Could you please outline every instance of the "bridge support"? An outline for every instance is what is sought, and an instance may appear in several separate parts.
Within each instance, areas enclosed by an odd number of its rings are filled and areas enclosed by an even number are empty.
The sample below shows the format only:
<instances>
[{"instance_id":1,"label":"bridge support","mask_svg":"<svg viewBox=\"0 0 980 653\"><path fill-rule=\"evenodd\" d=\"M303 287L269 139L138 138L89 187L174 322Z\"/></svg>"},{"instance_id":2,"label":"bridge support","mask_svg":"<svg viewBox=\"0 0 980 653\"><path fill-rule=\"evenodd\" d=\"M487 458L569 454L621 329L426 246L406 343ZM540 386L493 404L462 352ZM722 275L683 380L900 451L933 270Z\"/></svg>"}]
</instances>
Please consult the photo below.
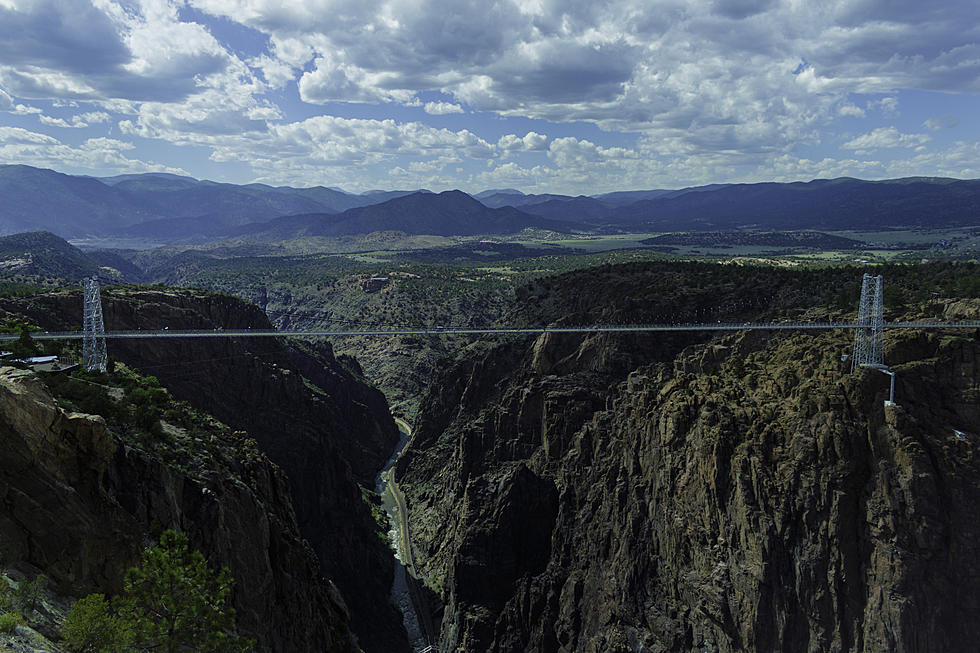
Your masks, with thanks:
<instances>
[{"instance_id":1,"label":"bridge support","mask_svg":"<svg viewBox=\"0 0 980 653\"><path fill-rule=\"evenodd\" d=\"M83 279L84 298L83 303L83 331L82 364L86 370L93 371L105 372L107 365L107 356L103 316L101 303L100 288L97 277Z\"/></svg>"},{"instance_id":2,"label":"bridge support","mask_svg":"<svg viewBox=\"0 0 980 653\"><path fill-rule=\"evenodd\" d=\"M883 367L883 345L882 334L884 322L883 317L883 283L881 274L875 277L867 273L863 277L861 297L858 312L857 326L855 330L854 349L852 360L852 372L861 366Z\"/></svg>"}]
</instances>

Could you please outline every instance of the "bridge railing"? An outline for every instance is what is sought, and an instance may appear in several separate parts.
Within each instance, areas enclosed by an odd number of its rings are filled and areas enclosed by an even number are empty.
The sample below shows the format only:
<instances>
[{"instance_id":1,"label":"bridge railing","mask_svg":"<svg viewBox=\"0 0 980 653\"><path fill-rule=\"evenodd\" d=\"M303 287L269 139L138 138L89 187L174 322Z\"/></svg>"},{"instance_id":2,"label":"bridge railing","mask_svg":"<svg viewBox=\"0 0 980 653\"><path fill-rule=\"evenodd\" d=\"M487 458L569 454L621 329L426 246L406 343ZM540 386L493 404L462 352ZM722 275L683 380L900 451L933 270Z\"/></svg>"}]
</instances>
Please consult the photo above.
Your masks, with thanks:
<instances>
[{"instance_id":1,"label":"bridge railing","mask_svg":"<svg viewBox=\"0 0 980 653\"><path fill-rule=\"evenodd\" d=\"M321 337L424 335L456 335L574 333L618 333L641 332L769 330L811 330L856 329L863 326L856 322L819 322L783 321L766 323L720 322L667 324L543 326L512 326L477 328L438 327L420 328L371 328L258 330L254 329L146 330L128 330L104 331L105 339L182 338ZM980 329L980 320L956 321L922 321L884 323L883 329ZM64 332L32 332L31 337L36 340L63 340L82 339L85 335L80 331ZM0 334L0 342L18 340L20 334Z\"/></svg>"}]
</instances>

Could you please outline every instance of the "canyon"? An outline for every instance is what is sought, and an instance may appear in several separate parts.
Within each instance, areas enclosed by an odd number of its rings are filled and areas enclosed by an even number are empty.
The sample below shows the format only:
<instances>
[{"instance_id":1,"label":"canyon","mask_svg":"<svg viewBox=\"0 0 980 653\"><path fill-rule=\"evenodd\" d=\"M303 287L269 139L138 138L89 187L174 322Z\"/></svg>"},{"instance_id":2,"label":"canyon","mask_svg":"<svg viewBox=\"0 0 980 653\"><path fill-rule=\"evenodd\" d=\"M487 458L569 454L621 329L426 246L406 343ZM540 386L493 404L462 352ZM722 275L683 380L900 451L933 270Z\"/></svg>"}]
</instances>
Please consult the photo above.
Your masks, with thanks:
<instances>
[{"instance_id":1,"label":"canyon","mask_svg":"<svg viewBox=\"0 0 980 653\"><path fill-rule=\"evenodd\" d=\"M851 332L700 332L661 334L544 334L534 337L487 337L440 348L410 415L412 435L394 466L418 604L437 621L439 651L960 651L980 636L975 618L980 608L978 552L980 345L977 332L905 330L886 333L884 358L896 376L895 403L888 403L888 378L872 368L850 368ZM365 378L364 368L378 369L392 353L383 347L365 349L366 364L334 352L331 343L226 338L110 342L113 359L156 377L172 396L218 419L209 455L189 461L168 450L137 446L108 432L102 418L63 410L31 372L6 368L0 376L0 426L8 446L1 464L5 513L0 532L15 557L47 573L70 596L96 588L112 592L146 539L163 527L180 526L211 561L233 569L240 628L264 650L411 651L401 614L388 599L395 568L374 483L400 438L384 394ZM853 309L854 269L790 270L689 263L639 263L592 268L533 280L518 287L498 318L503 322L559 325L650 321L664 312L732 320L839 319ZM102 291L106 326L113 329L269 328L261 309L226 294L159 286L113 286ZM978 274L972 264L886 270L895 290L887 308L889 319L939 314L950 319L974 318L980 310L977 299L956 296L957 284ZM71 328L82 311L79 289L0 299L0 315L53 330ZM289 297L278 297L281 312L290 313Z\"/></svg>"}]
</instances>

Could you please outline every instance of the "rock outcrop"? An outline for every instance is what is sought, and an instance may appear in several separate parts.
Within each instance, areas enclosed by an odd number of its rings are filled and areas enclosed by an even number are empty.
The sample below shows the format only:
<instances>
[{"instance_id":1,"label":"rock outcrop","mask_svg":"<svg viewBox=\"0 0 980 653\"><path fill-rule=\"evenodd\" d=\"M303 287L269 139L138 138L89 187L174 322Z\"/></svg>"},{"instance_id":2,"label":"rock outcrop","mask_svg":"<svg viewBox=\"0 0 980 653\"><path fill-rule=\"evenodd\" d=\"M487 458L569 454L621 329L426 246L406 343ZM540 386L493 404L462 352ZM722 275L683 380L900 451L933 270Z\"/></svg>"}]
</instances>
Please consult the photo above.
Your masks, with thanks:
<instances>
[{"instance_id":1,"label":"rock outcrop","mask_svg":"<svg viewBox=\"0 0 980 653\"><path fill-rule=\"evenodd\" d=\"M201 550L214 566L229 566L236 581L232 598L240 631L255 639L261 651L302 650L357 651L357 647L348 627L348 611L335 587L321 577L316 557L299 534L285 477L243 434L219 430L211 434L209 455L197 458L195 466L181 467L163 451L135 448L113 438L100 416L68 412L58 407L42 382L31 372L3 366L0 370L0 535L7 560L42 570L63 593L79 595L90 591L119 592L125 569L137 562L144 543L167 527L186 531L194 548Z\"/></svg>"},{"instance_id":2,"label":"rock outcrop","mask_svg":"<svg viewBox=\"0 0 980 653\"><path fill-rule=\"evenodd\" d=\"M328 344L288 348L274 339L189 338L116 340L109 344L109 355L157 378L173 395L257 440L260 449L285 473L300 532L312 545L325 576L335 583L349 609L351 625L364 651L406 651L408 644L401 617L389 600L393 566L392 554L361 492L360 485L373 487L375 477L399 438L382 393L370 388L335 359ZM102 289L106 329L157 331L161 329L270 329L268 321L259 308L230 296L183 289L118 287ZM0 307L51 330L71 328L81 314L81 295L78 291L53 293L23 300L10 300Z\"/></svg>"},{"instance_id":3,"label":"rock outcrop","mask_svg":"<svg viewBox=\"0 0 980 653\"><path fill-rule=\"evenodd\" d=\"M980 539L975 507L980 499L980 402L980 344L971 336L889 331L885 357L896 373L897 405L886 405L889 378L870 368L853 373L840 356L850 351L850 333L810 335L743 333L686 341L649 335L650 341L594 335L475 346L438 378L422 404L412 440L396 469L408 502L417 566L445 601L441 648L459 651L965 651L980 638ZM579 284L562 287L561 277L536 294L525 311L622 314L629 295L585 272L572 275ZM649 269L638 267L599 272L642 290ZM768 292L793 298L808 280L787 276ZM685 283L696 288L698 270L693 268Z\"/></svg>"}]
</instances>

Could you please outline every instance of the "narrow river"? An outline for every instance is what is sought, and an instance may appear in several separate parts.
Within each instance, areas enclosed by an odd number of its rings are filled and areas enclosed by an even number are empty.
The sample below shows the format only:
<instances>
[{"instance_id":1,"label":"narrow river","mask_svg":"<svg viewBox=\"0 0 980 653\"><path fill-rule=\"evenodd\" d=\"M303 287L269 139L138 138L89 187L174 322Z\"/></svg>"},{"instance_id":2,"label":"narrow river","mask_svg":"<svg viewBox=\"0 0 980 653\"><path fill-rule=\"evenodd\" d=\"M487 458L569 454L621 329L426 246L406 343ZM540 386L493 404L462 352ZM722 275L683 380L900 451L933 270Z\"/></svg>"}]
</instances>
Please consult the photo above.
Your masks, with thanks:
<instances>
[{"instance_id":1,"label":"narrow river","mask_svg":"<svg viewBox=\"0 0 980 653\"><path fill-rule=\"evenodd\" d=\"M395 418L401 435L395 450L383 469L377 476L375 490L381 497L384 510L387 516L389 527L389 539L395 550L395 574L391 592L391 600L403 614L403 620L413 652L424 651L428 646L408 585L406 566L412 564L408 532L403 532L401 516L407 522L407 515L398 514L404 509L403 499L395 495L388 483L394 473L393 467L399 455L408 442L411 435L411 430L408 424L402 420Z\"/></svg>"}]
</instances>

